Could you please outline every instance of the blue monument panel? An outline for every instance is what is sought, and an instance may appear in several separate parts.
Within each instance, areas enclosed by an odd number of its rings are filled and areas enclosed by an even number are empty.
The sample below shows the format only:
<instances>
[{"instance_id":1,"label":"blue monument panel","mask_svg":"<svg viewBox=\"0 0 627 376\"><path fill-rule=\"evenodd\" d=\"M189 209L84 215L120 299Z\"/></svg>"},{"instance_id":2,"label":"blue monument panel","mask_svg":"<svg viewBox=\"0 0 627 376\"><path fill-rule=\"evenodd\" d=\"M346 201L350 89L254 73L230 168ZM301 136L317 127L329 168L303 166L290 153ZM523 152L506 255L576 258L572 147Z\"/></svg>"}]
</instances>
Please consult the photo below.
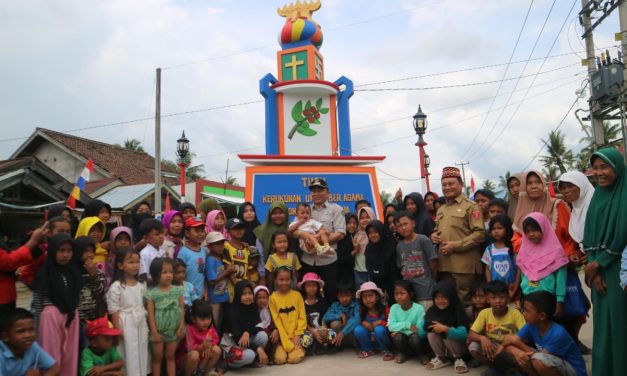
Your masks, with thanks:
<instances>
[{"instance_id":1,"label":"blue monument panel","mask_svg":"<svg viewBox=\"0 0 627 376\"><path fill-rule=\"evenodd\" d=\"M252 186L252 200L256 208L258 218L263 222L266 218L270 205L276 201L282 201L286 203L290 212L290 221L294 219L295 209L300 202L307 202L312 204L311 194L308 188L309 182L315 178L322 178L326 180L329 186L330 195L329 200L341 206L345 212L354 212L354 206L357 201L364 199L370 202L379 218L378 208L376 204L375 195L378 194L370 172L365 170L364 172L327 173L294 173L290 172L262 173L253 173L252 181L246 182Z\"/></svg>"}]
</instances>

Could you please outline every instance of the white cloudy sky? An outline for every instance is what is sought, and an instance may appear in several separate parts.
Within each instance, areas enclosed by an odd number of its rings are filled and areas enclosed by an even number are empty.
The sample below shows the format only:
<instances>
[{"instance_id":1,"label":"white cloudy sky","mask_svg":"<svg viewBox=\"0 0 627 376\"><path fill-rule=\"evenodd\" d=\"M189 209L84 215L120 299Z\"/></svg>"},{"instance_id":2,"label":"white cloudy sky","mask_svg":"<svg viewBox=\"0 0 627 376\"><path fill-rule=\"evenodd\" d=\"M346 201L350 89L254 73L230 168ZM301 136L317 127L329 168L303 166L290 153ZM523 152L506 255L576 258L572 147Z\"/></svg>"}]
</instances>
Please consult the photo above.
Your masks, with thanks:
<instances>
[{"instance_id":1,"label":"white cloudy sky","mask_svg":"<svg viewBox=\"0 0 627 376\"><path fill-rule=\"evenodd\" d=\"M197 1L137 0L86 1L80 0L5 0L0 3L0 104L0 158L7 158L37 126L62 131L149 117L154 113L154 69L162 66L162 111L163 115L261 100L257 81L268 72L276 74L277 35L284 21L275 12L286 0ZM401 186L406 191L419 189L418 155L411 120L419 102L428 116L427 151L431 157L434 188L438 190L441 167L465 160L471 161L467 175L473 175L479 186L483 178L495 180L507 170L518 171L527 166L550 130L558 125L575 99L586 75L579 58L584 56L577 16L580 0L557 0L530 62L411 79L361 88L420 88L512 79L488 84L432 90L392 91L357 91L351 101L352 146L358 155L387 155L378 172L381 187L390 192ZM332 81L344 74L359 85L508 62L529 5L528 0L423 0L322 0L322 9L313 16L323 28L326 78ZM264 152L264 108L262 102L165 118L162 123L162 156L174 159L175 141L184 129L209 179L221 179L228 159L232 173L243 183L245 166L237 157L237 150L247 149L246 153ZM138 138L149 153L155 152L152 120L80 131L71 134L117 144L128 138ZM535 0L512 61L527 60L553 1ZM594 35L597 47L610 47L615 56L614 32L619 31L617 14L613 14ZM582 133L576 120L571 114L562 125L569 146L578 151ZM549 55L562 55L544 59L556 37L557 42ZM574 108L587 107L582 99ZM574 1L575 8L567 18Z\"/></svg>"}]
</instances>

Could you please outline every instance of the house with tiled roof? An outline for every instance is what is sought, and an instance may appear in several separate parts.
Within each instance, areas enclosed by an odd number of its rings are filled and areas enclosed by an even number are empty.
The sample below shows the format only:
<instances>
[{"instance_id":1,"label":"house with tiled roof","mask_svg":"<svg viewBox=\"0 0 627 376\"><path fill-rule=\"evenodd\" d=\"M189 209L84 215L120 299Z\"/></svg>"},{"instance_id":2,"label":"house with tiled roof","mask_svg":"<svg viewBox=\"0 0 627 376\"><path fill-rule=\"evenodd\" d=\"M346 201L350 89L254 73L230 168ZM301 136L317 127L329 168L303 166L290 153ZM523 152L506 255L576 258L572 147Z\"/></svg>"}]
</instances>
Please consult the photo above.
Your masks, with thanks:
<instances>
[{"instance_id":1,"label":"house with tiled roof","mask_svg":"<svg viewBox=\"0 0 627 376\"><path fill-rule=\"evenodd\" d=\"M33 134L12 154L11 159L29 156L34 156L69 181L74 183L90 158L94 163L94 171L86 191L103 189L103 185L133 185L154 183L154 157L144 152L136 151L98 141L92 140L42 128L37 128ZM170 185L177 184L178 171L172 170L166 165L162 163L162 181Z\"/></svg>"}]
</instances>

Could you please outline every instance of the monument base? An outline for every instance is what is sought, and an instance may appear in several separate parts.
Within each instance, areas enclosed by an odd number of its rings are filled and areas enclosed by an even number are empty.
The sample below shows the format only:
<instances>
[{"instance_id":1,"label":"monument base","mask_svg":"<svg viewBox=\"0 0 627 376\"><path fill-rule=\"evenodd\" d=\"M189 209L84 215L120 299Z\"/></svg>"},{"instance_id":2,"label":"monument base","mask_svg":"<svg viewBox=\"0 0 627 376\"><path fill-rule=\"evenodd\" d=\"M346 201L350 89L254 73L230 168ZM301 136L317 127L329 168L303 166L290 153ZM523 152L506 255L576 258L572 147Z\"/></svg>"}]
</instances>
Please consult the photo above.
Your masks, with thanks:
<instances>
[{"instance_id":1,"label":"monument base","mask_svg":"<svg viewBox=\"0 0 627 376\"><path fill-rule=\"evenodd\" d=\"M330 194L329 201L340 205L346 213L355 211L355 203L363 198L372 204L378 219L383 217L383 209L376 177L375 166L362 166L330 165L318 160L318 164L304 165L292 165L285 163L281 164L250 166L246 168L246 184L245 199L254 203L258 218L262 221L266 219L270 205L276 201L282 201L287 204L291 218L295 213L296 206L301 202L312 202L311 195L308 187L313 178L322 178L326 180L329 186Z\"/></svg>"}]
</instances>

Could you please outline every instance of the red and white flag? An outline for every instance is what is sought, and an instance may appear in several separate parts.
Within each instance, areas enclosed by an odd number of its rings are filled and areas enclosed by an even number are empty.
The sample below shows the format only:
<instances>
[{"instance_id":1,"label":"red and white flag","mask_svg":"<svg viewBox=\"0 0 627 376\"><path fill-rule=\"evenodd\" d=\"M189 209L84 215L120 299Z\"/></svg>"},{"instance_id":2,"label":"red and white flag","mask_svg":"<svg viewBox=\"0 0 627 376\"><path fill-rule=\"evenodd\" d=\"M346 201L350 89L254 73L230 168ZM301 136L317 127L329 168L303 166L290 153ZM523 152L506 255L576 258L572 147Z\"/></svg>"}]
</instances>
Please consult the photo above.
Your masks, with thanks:
<instances>
[{"instance_id":1,"label":"red and white flag","mask_svg":"<svg viewBox=\"0 0 627 376\"><path fill-rule=\"evenodd\" d=\"M472 191L470 192L474 194L476 186L475 185L474 178L471 173L470 188L471 190Z\"/></svg>"}]
</instances>

